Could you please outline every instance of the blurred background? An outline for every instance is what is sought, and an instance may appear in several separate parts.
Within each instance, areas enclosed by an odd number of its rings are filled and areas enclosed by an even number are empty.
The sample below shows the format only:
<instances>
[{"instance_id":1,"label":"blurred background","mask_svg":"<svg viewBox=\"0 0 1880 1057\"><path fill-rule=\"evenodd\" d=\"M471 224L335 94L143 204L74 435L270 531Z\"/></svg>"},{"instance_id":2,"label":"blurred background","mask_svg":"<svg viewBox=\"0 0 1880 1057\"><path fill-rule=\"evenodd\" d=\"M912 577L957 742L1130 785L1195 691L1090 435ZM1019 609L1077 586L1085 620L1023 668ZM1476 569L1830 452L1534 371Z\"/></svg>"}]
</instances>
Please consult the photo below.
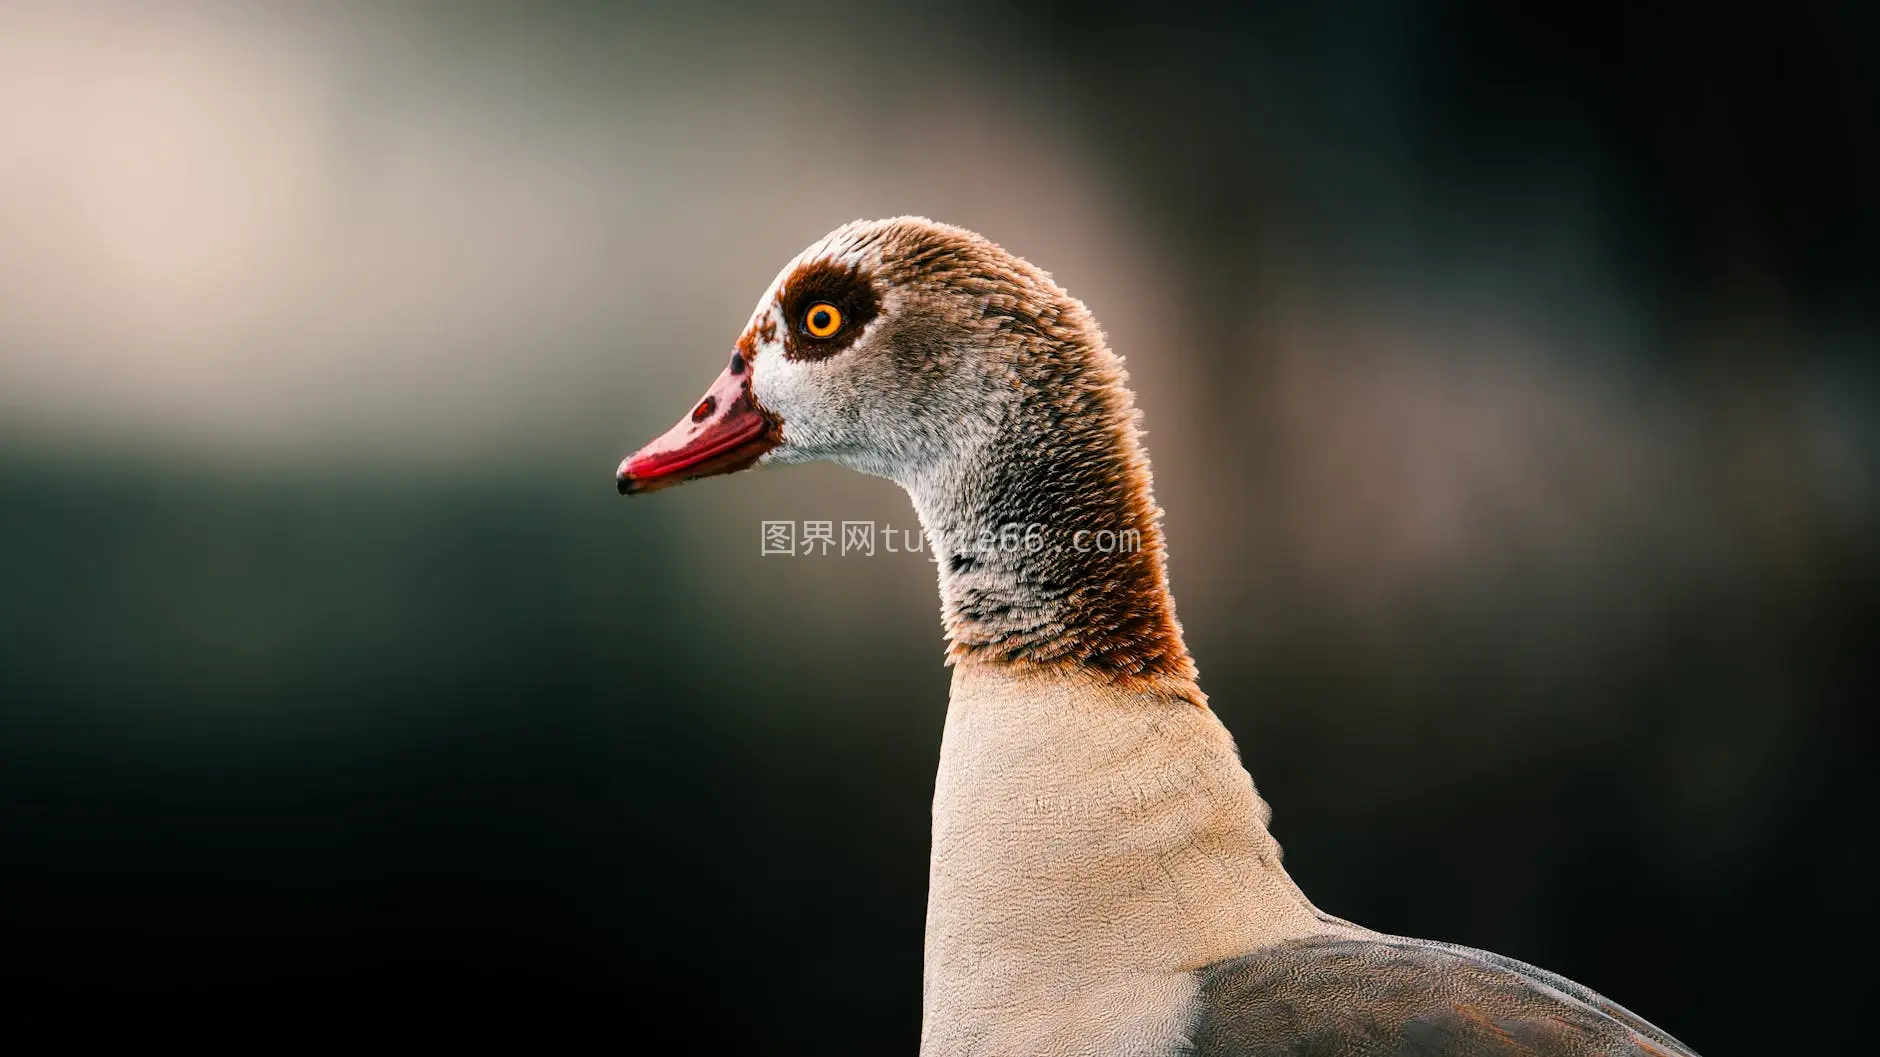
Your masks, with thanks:
<instances>
[{"instance_id":1,"label":"blurred background","mask_svg":"<svg viewBox=\"0 0 1880 1057\"><path fill-rule=\"evenodd\" d=\"M779 266L845 220L913 212L971 227L1044 266L1090 305L1133 370L1167 518L1173 584L1206 687L1268 800L1293 873L1322 908L1380 929L1494 948L1597 987L1709 1054L1858 1048L1874 914L1859 862L1875 816L1865 670L1880 593L1880 281L1875 38L1853 7L1373 2L1198 11L1161 6L855 5L59 4L17 0L0 8L0 985L0 1032L206 1040L399 1030L447 1040L522 1030L548 1042L669 1036L705 1052L909 1053L917 1042L928 803L948 680L926 556L760 557L761 520L916 522L894 487L824 466L770 470L623 502L612 469L696 401Z\"/></svg>"}]
</instances>

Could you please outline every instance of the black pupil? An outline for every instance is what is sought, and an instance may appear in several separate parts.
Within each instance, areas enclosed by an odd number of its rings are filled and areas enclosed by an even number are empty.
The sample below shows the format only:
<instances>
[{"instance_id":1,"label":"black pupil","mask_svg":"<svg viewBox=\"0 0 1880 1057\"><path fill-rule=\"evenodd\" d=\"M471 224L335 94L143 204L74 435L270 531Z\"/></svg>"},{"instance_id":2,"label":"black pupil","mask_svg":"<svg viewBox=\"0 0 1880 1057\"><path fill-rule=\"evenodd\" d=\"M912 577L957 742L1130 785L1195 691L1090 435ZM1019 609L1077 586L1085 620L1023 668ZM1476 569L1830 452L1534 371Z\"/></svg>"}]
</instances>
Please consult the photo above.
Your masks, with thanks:
<instances>
[{"instance_id":1,"label":"black pupil","mask_svg":"<svg viewBox=\"0 0 1880 1057\"><path fill-rule=\"evenodd\" d=\"M831 325L832 317L828 309L817 309L812 312L811 319L811 325L813 329L818 330L826 329Z\"/></svg>"}]
</instances>

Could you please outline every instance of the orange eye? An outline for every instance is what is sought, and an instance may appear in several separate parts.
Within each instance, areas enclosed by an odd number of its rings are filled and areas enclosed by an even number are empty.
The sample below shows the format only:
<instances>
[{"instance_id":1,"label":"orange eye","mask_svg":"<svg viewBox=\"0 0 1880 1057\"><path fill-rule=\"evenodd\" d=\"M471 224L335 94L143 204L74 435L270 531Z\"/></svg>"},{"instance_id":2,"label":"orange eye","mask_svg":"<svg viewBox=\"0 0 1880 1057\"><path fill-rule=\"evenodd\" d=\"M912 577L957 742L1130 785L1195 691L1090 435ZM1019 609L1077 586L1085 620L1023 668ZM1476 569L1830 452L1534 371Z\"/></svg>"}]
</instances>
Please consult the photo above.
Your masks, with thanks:
<instances>
[{"instance_id":1,"label":"orange eye","mask_svg":"<svg viewBox=\"0 0 1880 1057\"><path fill-rule=\"evenodd\" d=\"M835 306L826 302L818 302L809 308L803 318L804 329L811 337L826 338L834 334L842 324L842 314Z\"/></svg>"}]
</instances>

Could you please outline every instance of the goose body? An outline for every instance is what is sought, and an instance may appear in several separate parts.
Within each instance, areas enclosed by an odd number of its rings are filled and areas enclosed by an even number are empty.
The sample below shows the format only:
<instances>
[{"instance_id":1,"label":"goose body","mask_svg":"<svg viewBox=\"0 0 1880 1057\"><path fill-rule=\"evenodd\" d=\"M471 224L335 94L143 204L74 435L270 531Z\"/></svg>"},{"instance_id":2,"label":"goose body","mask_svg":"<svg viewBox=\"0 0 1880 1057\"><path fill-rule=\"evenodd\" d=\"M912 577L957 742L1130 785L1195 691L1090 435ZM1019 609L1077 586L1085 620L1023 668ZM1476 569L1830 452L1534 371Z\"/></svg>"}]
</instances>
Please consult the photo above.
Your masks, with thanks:
<instances>
[{"instance_id":1,"label":"goose body","mask_svg":"<svg viewBox=\"0 0 1880 1057\"><path fill-rule=\"evenodd\" d=\"M1682 1054L1691 1051L1639 1018L1569 980L1482 951L1379 934L1316 910L1283 869L1266 807L1201 690L1167 588L1159 520L1124 372L1085 308L1034 267L973 233L911 217L839 227L788 264L760 301L719 379L687 419L622 463L615 477L624 494L763 464L825 459L897 481L909 494L935 556L953 679L935 788L920 1052L927 1055L1133 1055Z\"/></svg>"}]
</instances>

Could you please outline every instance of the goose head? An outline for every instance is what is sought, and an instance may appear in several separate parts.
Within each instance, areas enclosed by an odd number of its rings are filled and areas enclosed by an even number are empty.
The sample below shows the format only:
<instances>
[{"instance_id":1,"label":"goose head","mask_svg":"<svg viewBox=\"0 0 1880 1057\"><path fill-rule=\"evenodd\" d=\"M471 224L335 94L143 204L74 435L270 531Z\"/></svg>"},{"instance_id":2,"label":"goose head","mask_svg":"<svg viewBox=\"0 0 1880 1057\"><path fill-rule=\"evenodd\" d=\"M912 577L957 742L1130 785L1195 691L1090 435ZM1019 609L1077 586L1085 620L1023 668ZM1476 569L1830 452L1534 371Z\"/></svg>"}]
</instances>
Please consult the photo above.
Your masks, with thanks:
<instances>
[{"instance_id":1,"label":"goose head","mask_svg":"<svg viewBox=\"0 0 1880 1057\"><path fill-rule=\"evenodd\" d=\"M1037 268L972 232L917 217L847 224L812 245L785 266L759 301L717 381L679 424L620 463L615 476L621 494L634 494L765 464L825 460L898 482L910 496L937 564L951 657L1080 665L1130 678L1161 674L1187 687L1194 676L1166 590L1162 540L1125 374L1086 309ZM1087 544L1098 532L1137 543L1125 553L1093 552ZM986 544L1016 538L1026 541L1023 550Z\"/></svg>"},{"instance_id":2,"label":"goose head","mask_svg":"<svg viewBox=\"0 0 1880 1057\"><path fill-rule=\"evenodd\" d=\"M1024 337L1018 324L1049 279L970 231L912 218L846 224L810 246L784 267L761 297L719 376L685 419L620 463L615 477L621 494L645 493L686 481L764 465L826 460L910 487L969 460L991 439L1021 396L1011 378Z\"/></svg>"}]
</instances>

